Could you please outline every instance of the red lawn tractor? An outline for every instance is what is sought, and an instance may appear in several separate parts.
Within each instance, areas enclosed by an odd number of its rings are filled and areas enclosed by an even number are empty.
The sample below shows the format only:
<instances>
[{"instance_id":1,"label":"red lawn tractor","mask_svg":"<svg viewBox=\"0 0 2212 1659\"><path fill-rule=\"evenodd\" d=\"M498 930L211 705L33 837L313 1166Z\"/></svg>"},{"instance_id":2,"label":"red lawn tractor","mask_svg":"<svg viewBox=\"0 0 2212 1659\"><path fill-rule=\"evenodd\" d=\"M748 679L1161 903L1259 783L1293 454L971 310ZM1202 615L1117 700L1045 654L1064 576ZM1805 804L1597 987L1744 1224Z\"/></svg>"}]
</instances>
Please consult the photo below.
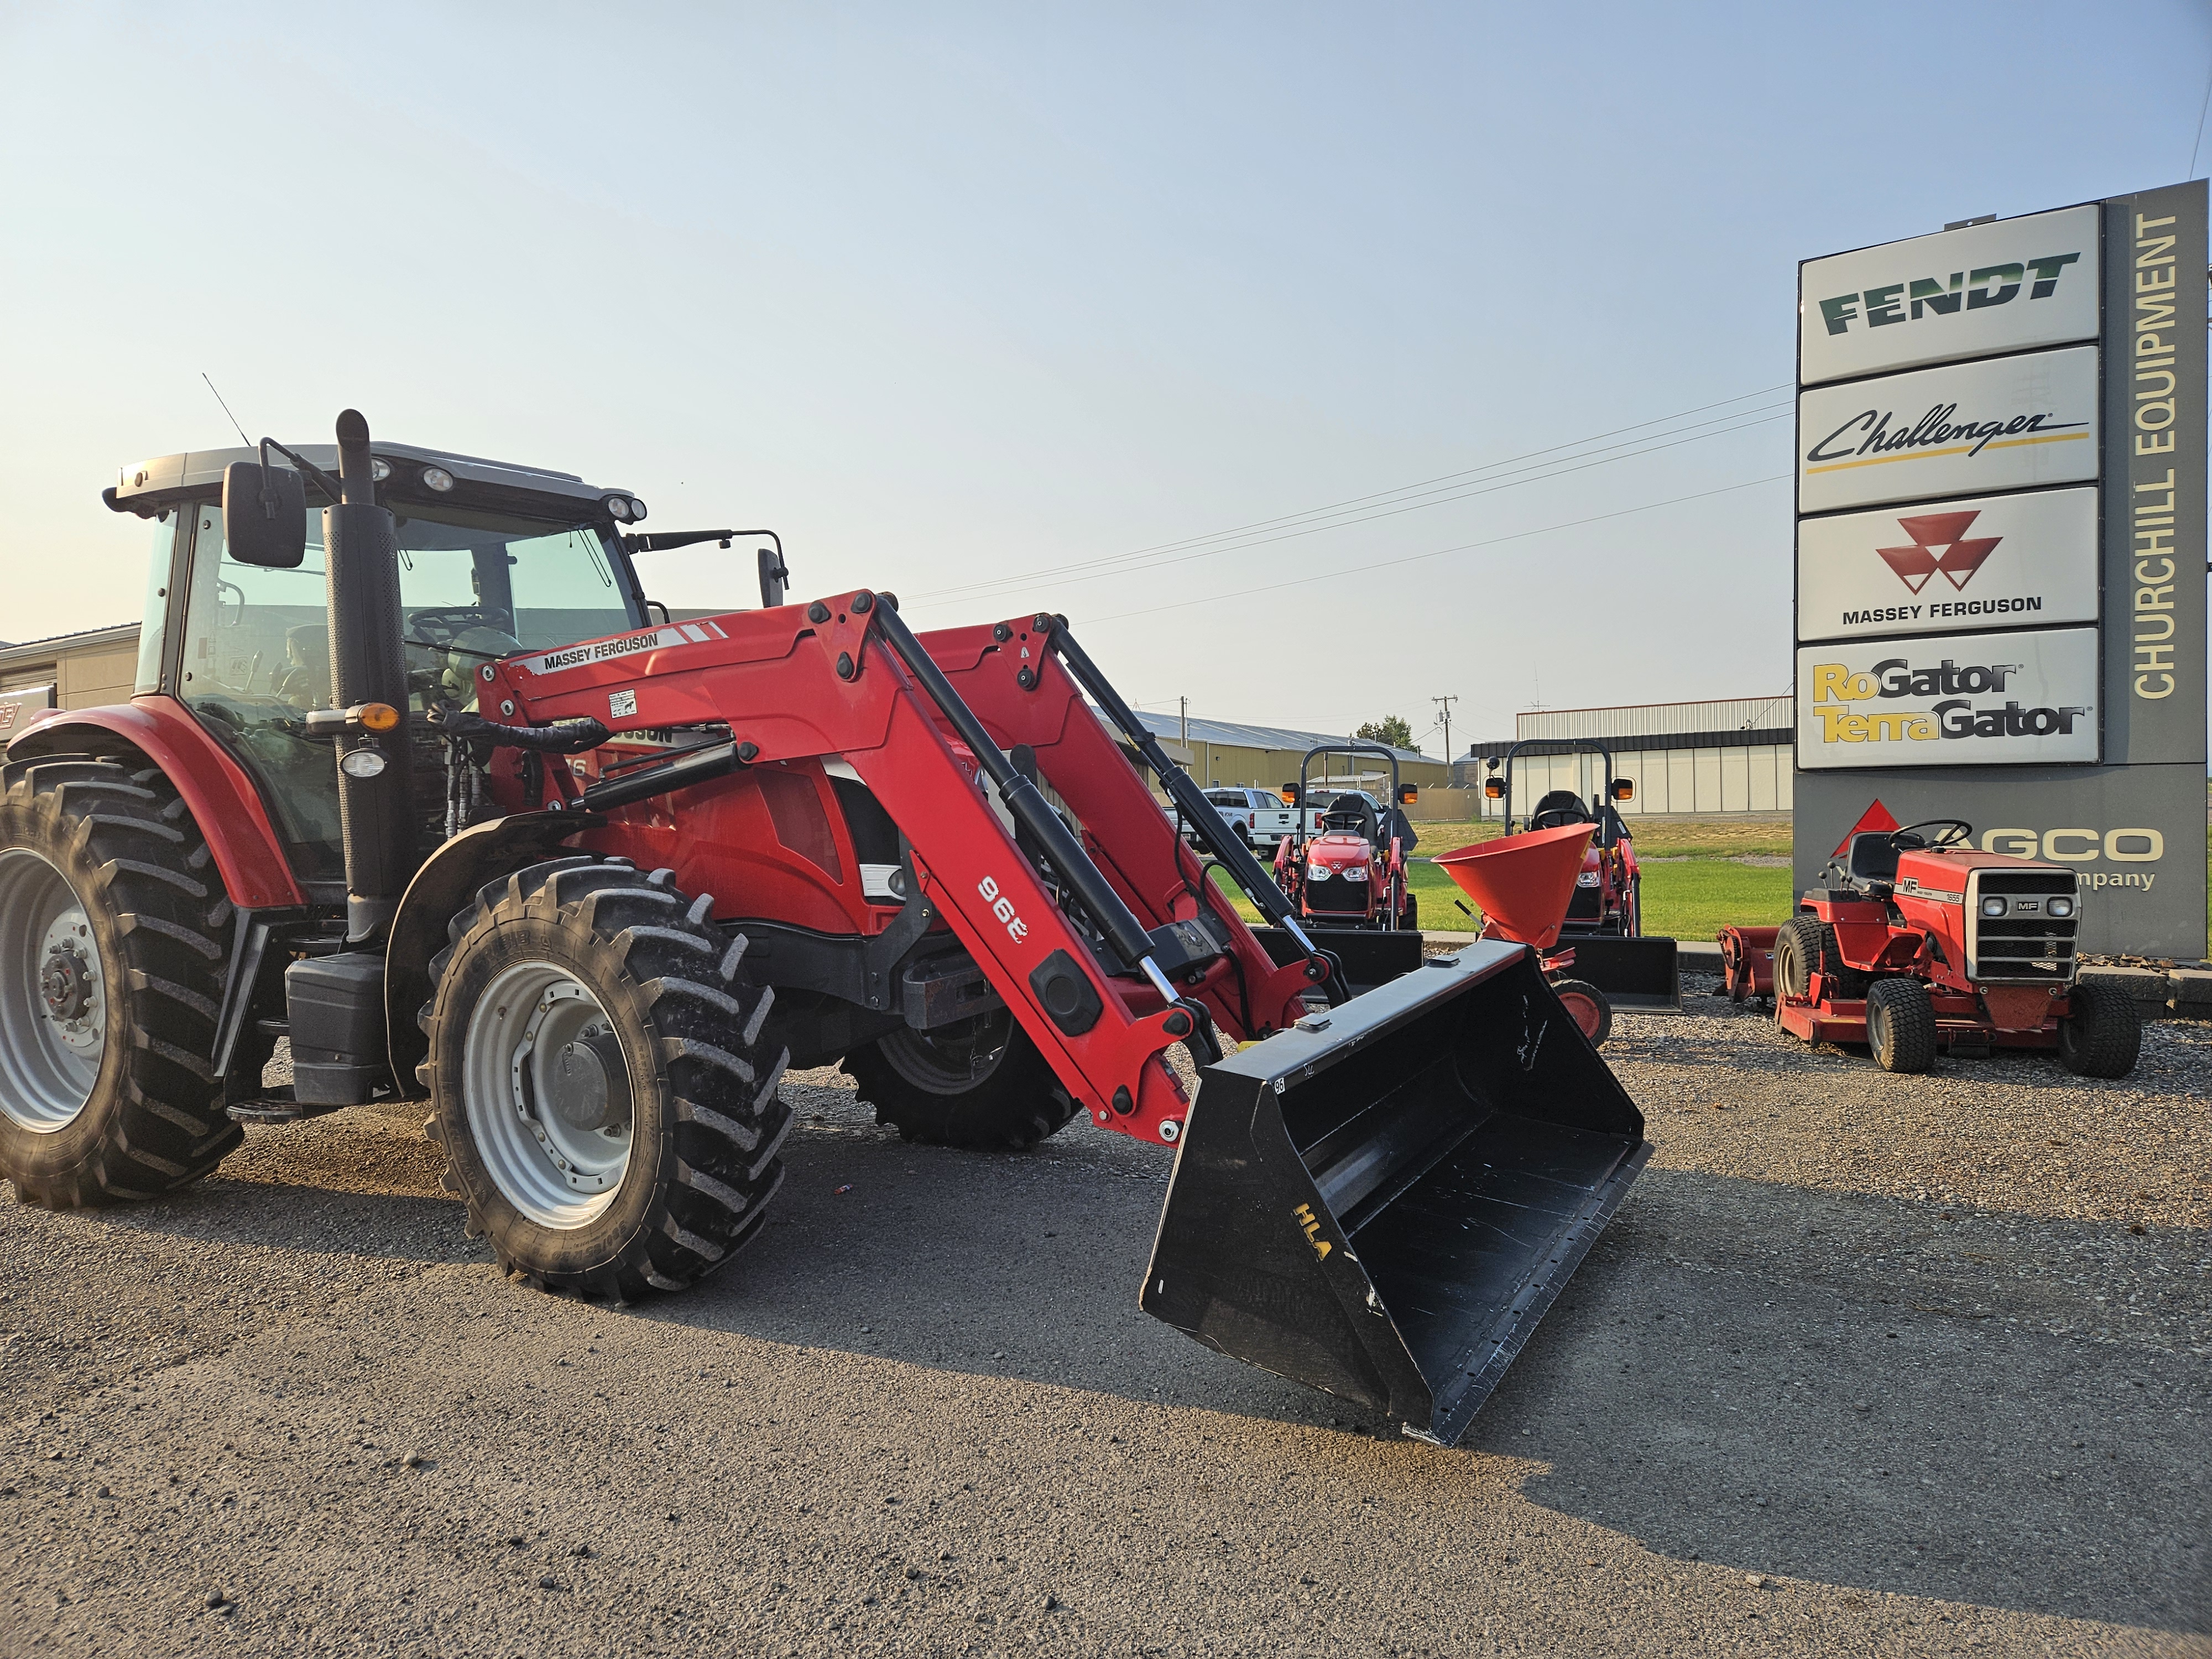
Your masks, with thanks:
<instances>
[{"instance_id":1,"label":"red lawn tractor","mask_svg":"<svg viewBox=\"0 0 2212 1659\"><path fill-rule=\"evenodd\" d=\"M1027 1147L1077 1118L1173 1152L1175 1165L1139 1300L1146 1310L1221 1351L1387 1412L1414 1436L1455 1441L1571 1275L1649 1156L1641 1117L1518 944L1485 943L1354 999L1340 962L1054 617L1045 613L916 635L890 596L861 589L786 604L781 550L760 550L761 608L678 621L643 597L636 556L766 532L637 532L642 502L571 476L387 443L347 410L334 448L192 453L134 468L106 498L151 528L155 544L139 690L128 705L51 714L14 736L0 773L0 1169L25 1200L58 1206L161 1196L210 1172L245 1133L358 1104L420 1101L468 1218L506 1271L544 1289L628 1300L696 1285L756 1238L783 1173L783 1069L842 1062L882 1121L917 1141ZM1223 872L1291 947L1277 961L1214 883ZM1188 848L1112 732L1127 742L1210 853ZM1203 1071L1203 1110L1167 1059L1180 1046ZM293 1083L265 1080L277 1042L289 1041Z\"/></svg>"},{"instance_id":2,"label":"red lawn tractor","mask_svg":"<svg viewBox=\"0 0 2212 1659\"><path fill-rule=\"evenodd\" d=\"M1887 831L1860 831L1825 873L1824 885L1802 895L1798 913L1771 934L1774 1018L1805 1041L1867 1044L1881 1068L1905 1073L1928 1071L1940 1051L1985 1053L1992 1048L2055 1049L2068 1070L2097 1079L2125 1076L2136 1063L2142 1033L2135 1001L2118 988L2076 979L2075 946L2081 901L2076 874L2066 866L1975 850L1970 824L1937 818ZM1738 930L1729 968L1733 994L1738 965L1754 992L1762 930Z\"/></svg>"}]
</instances>

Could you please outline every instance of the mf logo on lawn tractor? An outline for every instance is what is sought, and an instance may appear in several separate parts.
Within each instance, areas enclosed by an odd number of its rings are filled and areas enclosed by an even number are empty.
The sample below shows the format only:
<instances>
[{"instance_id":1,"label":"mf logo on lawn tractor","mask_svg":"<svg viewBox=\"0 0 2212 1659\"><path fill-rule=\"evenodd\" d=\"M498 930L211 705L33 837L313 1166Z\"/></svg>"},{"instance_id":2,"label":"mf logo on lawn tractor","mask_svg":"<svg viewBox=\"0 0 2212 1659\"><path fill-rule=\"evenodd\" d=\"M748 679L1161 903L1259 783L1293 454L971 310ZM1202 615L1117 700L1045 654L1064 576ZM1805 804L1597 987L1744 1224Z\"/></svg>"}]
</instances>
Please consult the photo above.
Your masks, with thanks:
<instances>
[{"instance_id":1,"label":"mf logo on lawn tractor","mask_svg":"<svg viewBox=\"0 0 2212 1659\"><path fill-rule=\"evenodd\" d=\"M1310 1204L1302 1203L1294 1207L1292 1215L1316 1254L1317 1260L1325 1259L1333 1248L1331 1243L1318 1237L1321 1224L1313 1212Z\"/></svg>"},{"instance_id":2,"label":"mf logo on lawn tractor","mask_svg":"<svg viewBox=\"0 0 2212 1659\"><path fill-rule=\"evenodd\" d=\"M979 884L978 892L992 906L992 914L1006 927L1011 937L1017 942L1025 941L1029 931L1027 924L1019 918L1011 900L1004 896L994 878L986 875Z\"/></svg>"}]
</instances>

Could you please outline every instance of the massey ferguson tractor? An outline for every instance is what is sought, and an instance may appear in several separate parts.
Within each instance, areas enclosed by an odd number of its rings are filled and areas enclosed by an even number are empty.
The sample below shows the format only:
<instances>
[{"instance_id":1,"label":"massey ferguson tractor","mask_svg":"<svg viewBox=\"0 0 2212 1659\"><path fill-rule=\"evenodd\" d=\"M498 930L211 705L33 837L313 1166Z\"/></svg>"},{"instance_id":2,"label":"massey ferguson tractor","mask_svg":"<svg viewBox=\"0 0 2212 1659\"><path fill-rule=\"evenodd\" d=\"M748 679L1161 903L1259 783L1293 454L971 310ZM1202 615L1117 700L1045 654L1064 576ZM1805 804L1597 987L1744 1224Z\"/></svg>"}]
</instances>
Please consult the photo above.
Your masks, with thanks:
<instances>
[{"instance_id":1,"label":"massey ferguson tractor","mask_svg":"<svg viewBox=\"0 0 2212 1659\"><path fill-rule=\"evenodd\" d=\"M2075 944L2081 902L2076 874L2066 866L1975 850L1970 824L1938 818L1887 831L1860 831L1779 930L1736 930L1729 957L1732 994L1739 963L1748 978L1759 953L1771 947L1775 1020L1805 1041L1866 1044L1884 1070L1925 1073L1941 1051L1984 1053L1994 1048L2055 1049L2067 1070L2092 1078L2121 1078L2135 1067L2142 1035L2136 1003L2119 989L2076 978Z\"/></svg>"},{"instance_id":2,"label":"massey ferguson tractor","mask_svg":"<svg viewBox=\"0 0 2212 1659\"><path fill-rule=\"evenodd\" d=\"M841 1062L883 1121L915 1139L969 1147L1027 1147L1076 1118L1174 1152L1174 1170L1139 1299L1143 1309L1218 1350L1388 1413L1416 1437L1455 1442L1562 1288L1650 1156L1640 1115L1517 943L1481 943L1358 995L1252 855L1049 613L916 635L890 595L862 589L786 604L781 550L761 550L762 607L680 621L643 597L635 560L666 548L767 532L641 533L641 502L573 477L382 443L349 410L331 447L179 454L131 471L106 497L155 538L138 690L129 705L52 714L14 738L0 779L0 1166L27 1201L67 1206L167 1194L213 1170L251 1124L283 1125L356 1104L421 1101L468 1221L509 1274L544 1289L627 1300L696 1285L756 1237L782 1175L784 1068ZM1295 948L1271 955L1215 884L1224 873ZM1117 731L1207 849L1194 854L1113 735ZM1181 1047L1204 1079L1188 1093L1167 1056ZM277 1042L289 1040L293 1082L266 1081Z\"/></svg>"}]
</instances>

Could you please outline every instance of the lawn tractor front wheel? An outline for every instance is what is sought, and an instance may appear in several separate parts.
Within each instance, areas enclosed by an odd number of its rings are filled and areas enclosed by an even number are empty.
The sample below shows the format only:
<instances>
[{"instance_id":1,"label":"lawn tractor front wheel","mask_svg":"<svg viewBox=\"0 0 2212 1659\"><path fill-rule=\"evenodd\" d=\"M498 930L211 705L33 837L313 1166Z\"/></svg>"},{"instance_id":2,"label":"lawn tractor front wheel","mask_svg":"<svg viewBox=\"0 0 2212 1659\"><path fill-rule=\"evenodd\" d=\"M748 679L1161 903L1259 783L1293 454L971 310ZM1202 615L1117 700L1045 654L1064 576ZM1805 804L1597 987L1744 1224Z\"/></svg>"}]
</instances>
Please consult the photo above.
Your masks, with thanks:
<instances>
[{"instance_id":1,"label":"lawn tractor front wheel","mask_svg":"<svg viewBox=\"0 0 2212 1659\"><path fill-rule=\"evenodd\" d=\"M205 844L180 799L159 771L92 757L57 757L16 767L0 805L0 1170L26 1200L58 1207L157 1196L206 1175L243 1137L226 1115L210 1061L233 912Z\"/></svg>"},{"instance_id":2,"label":"lawn tractor front wheel","mask_svg":"<svg viewBox=\"0 0 2212 1659\"><path fill-rule=\"evenodd\" d=\"M585 856L545 861L487 887L451 925L452 945L431 963L436 989L421 1016L430 1052L419 1073L434 1103L427 1130L447 1154L447 1185L466 1200L471 1234L488 1237L502 1270L546 1288L633 1301L649 1290L681 1291L723 1265L757 1235L783 1170L776 1154L791 1119L776 1093L786 1056L759 1041L773 993L735 979L743 943L723 939L704 923L711 905L677 891L671 874Z\"/></svg>"},{"instance_id":3,"label":"lawn tractor front wheel","mask_svg":"<svg viewBox=\"0 0 2212 1659\"><path fill-rule=\"evenodd\" d=\"M2058 1023L2058 1051L2062 1065L2075 1074L2101 1079L2116 1079L2128 1075L2135 1067L2140 1051L2142 1028L2140 1012L2132 996L2117 987L2096 982L2076 982L2069 994L2073 1013Z\"/></svg>"},{"instance_id":4,"label":"lawn tractor front wheel","mask_svg":"<svg viewBox=\"0 0 2212 1659\"><path fill-rule=\"evenodd\" d=\"M1936 1060L1938 1024L1933 1004L1924 983L1914 978L1899 976L1880 979L1869 988L1866 1000L1866 1023L1869 1047L1877 1064L1887 1072L1903 1073L1927 1073Z\"/></svg>"},{"instance_id":5,"label":"lawn tractor front wheel","mask_svg":"<svg viewBox=\"0 0 2212 1659\"><path fill-rule=\"evenodd\" d=\"M1079 1108L1011 1012L1004 1007L939 1029L896 1030L848 1054L842 1066L855 1080L859 1097L876 1107L878 1122L896 1127L908 1141L979 1149L1026 1150L1062 1128Z\"/></svg>"}]
</instances>

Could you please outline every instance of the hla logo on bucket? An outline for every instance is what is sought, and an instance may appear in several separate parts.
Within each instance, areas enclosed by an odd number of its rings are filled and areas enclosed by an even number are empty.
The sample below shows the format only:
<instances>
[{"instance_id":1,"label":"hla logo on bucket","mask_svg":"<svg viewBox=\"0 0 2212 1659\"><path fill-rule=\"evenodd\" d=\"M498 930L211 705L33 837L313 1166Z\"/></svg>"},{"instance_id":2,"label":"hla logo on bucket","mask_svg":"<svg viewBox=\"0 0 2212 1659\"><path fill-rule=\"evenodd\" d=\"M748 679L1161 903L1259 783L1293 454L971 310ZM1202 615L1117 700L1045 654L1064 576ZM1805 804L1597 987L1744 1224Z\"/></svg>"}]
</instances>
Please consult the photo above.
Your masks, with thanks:
<instances>
[{"instance_id":1,"label":"hla logo on bucket","mask_svg":"<svg viewBox=\"0 0 2212 1659\"><path fill-rule=\"evenodd\" d=\"M1802 767L1946 764L2095 759L2099 750L2095 711L2096 641L2094 630L1963 637L1916 642L1906 655L1897 645L1801 649L1798 661L1798 763Z\"/></svg>"},{"instance_id":2,"label":"hla logo on bucket","mask_svg":"<svg viewBox=\"0 0 2212 1659\"><path fill-rule=\"evenodd\" d=\"M1934 633L2001 625L2094 622L2099 616L2097 491L2063 489L1931 503L1902 512L1894 508L1802 520L1798 530L1798 624L1800 639Z\"/></svg>"},{"instance_id":3,"label":"hla logo on bucket","mask_svg":"<svg viewBox=\"0 0 2212 1659\"><path fill-rule=\"evenodd\" d=\"M2095 337L2099 332L2100 214L2094 205L1972 227L1805 263L1801 269L1801 383L1805 384Z\"/></svg>"},{"instance_id":4,"label":"hla logo on bucket","mask_svg":"<svg viewBox=\"0 0 2212 1659\"><path fill-rule=\"evenodd\" d=\"M2098 476L2098 351L2094 346L1984 362L1969 362L1801 392L1798 414L1800 511L1808 513L1894 501L1905 501L2093 479Z\"/></svg>"}]
</instances>

